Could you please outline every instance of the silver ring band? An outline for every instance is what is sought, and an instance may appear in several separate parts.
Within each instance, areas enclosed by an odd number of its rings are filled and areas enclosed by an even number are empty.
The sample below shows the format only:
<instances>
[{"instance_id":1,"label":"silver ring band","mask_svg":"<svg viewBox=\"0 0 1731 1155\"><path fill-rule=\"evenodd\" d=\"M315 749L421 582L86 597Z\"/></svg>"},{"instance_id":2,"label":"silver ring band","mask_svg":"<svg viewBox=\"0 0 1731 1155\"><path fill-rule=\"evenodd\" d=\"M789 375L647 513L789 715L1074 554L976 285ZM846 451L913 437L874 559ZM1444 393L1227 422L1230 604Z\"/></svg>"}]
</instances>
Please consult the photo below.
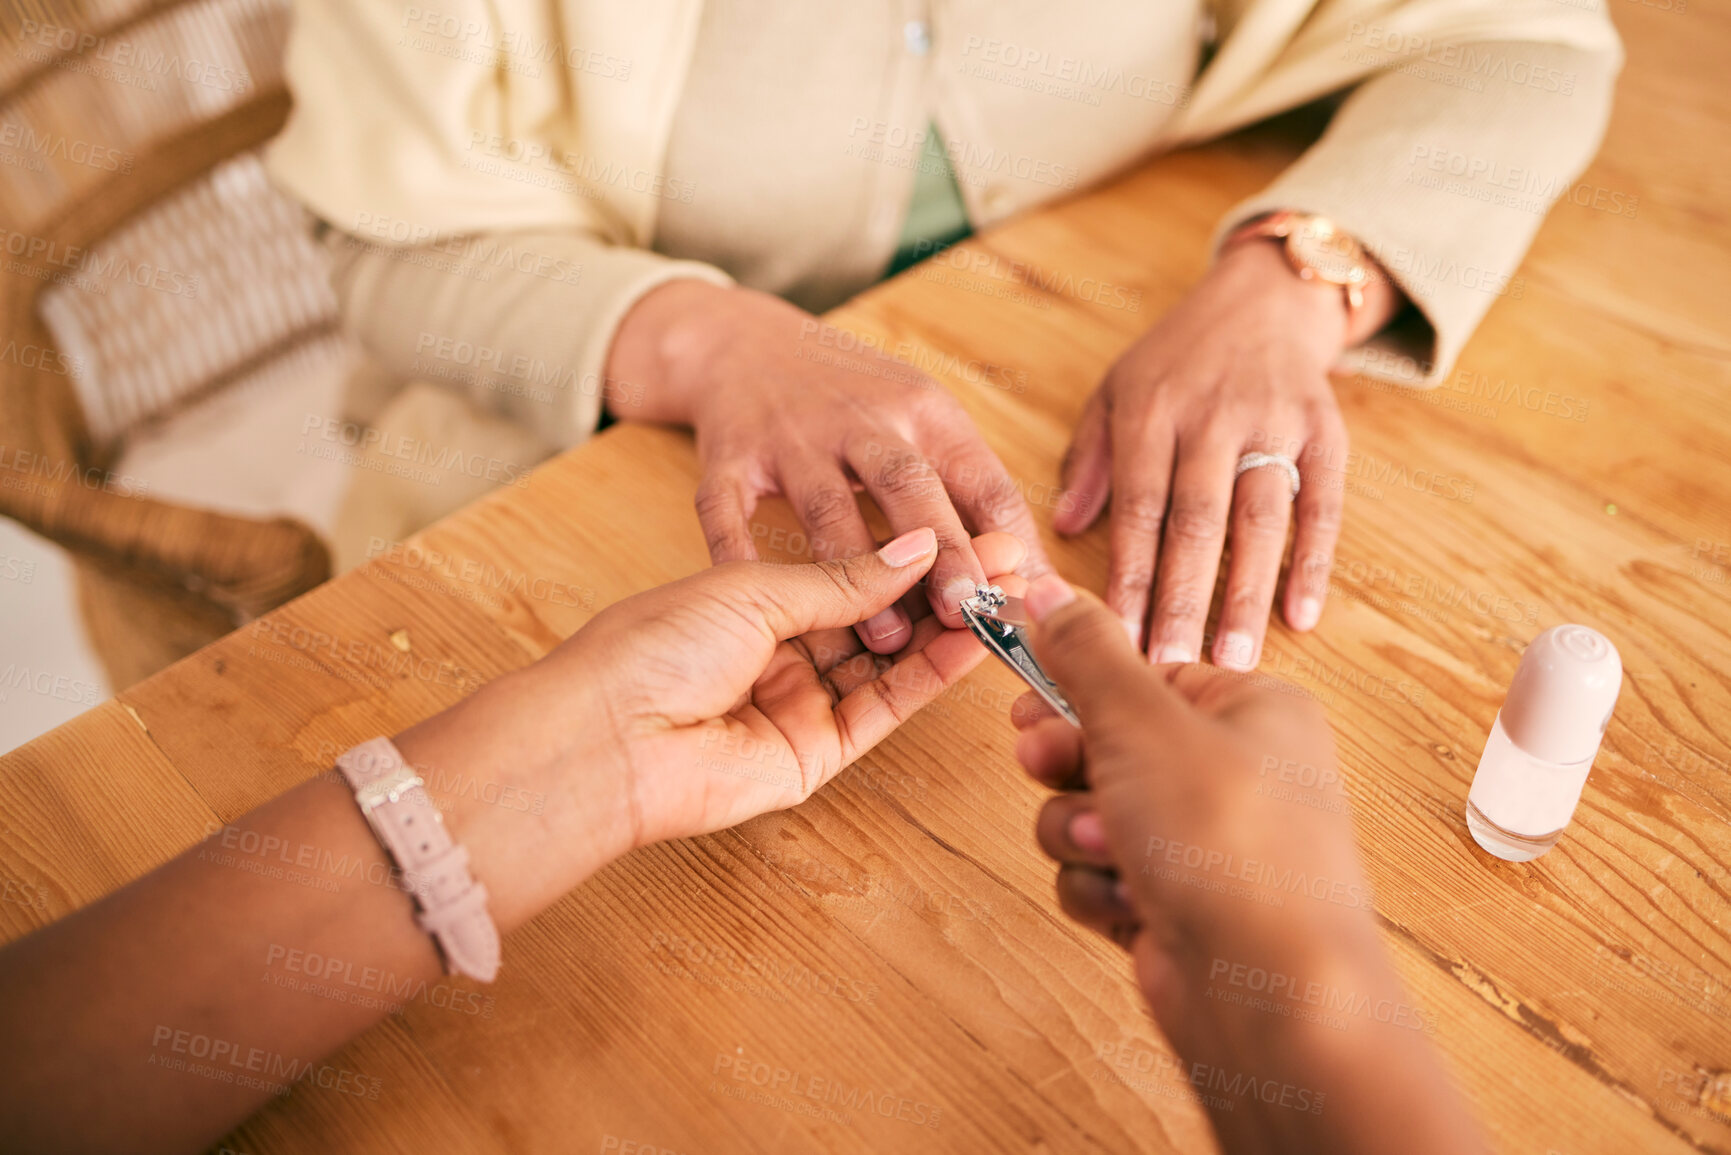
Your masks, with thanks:
<instances>
[{"instance_id":1,"label":"silver ring band","mask_svg":"<svg viewBox=\"0 0 1731 1155\"><path fill-rule=\"evenodd\" d=\"M1236 465L1235 478L1250 470L1268 466L1277 466L1285 471L1290 483L1292 499L1296 499L1301 487L1300 475L1296 463L1291 459L1282 455L1259 452L1242 454Z\"/></svg>"}]
</instances>

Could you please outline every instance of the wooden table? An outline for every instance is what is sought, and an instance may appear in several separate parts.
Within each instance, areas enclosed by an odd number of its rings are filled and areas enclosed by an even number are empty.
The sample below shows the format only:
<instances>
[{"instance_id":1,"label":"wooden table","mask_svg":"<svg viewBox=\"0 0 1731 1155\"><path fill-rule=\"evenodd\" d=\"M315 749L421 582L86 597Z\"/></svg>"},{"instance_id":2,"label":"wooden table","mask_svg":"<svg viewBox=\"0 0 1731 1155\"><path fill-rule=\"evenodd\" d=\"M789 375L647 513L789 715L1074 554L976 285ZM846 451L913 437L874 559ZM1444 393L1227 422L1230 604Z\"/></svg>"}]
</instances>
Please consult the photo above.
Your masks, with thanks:
<instances>
[{"instance_id":1,"label":"wooden table","mask_svg":"<svg viewBox=\"0 0 1731 1155\"><path fill-rule=\"evenodd\" d=\"M1681 13L1618 0L1631 54L1608 144L1584 182L1640 198L1633 218L1565 202L1545 225L1513 292L1496 304L1447 388L1423 396L1355 380L1339 387L1357 453L1334 597L1316 635L1272 629L1263 667L1317 694L1336 727L1382 928L1416 1004L1503 1152L1731 1151L1731 681L1731 415L1730 248L1720 166L1731 148L1722 66L1726 17L1694 6ZM569 1151L776 1152L1199 1151L1211 1147L1205 1122L1131 985L1123 957L1062 918L1030 829L1042 796L1013 764L1007 706L1018 685L990 664L803 806L712 837L650 848L616 864L509 940L502 979L475 999L420 998L332 1060L380 1081L376 1101L302 1084L230 1137L240 1151ZM420 535L415 550L339 578L0 761L0 935L11 939L117 887L329 763L334 751L437 711L477 683L535 659L611 601L702 567L706 554L690 506L697 470L684 435L619 427ZM1299 146L1277 128L1160 160L1103 189L970 242L965 251L999 259L985 271L921 268L837 311L836 324L914 346L961 397L1049 524L1058 459L1082 402L1116 352L1174 302L1203 268L1207 231L1227 204L1263 183ZM1617 641L1627 669L1622 699L1573 826L1551 854L1528 866L1492 860L1471 843L1460 814L1477 755L1526 640L1563 620L1591 624ZM740 1062L842 1085L851 1104L803 1114L788 1095L750 1097L728 1073ZM1137 310L1024 284L1002 271L1018 260L1139 291ZM1064 574L1099 589L1106 563L1104 529L1051 548ZM1406 480L1422 469L1457 480L1440 496ZM792 521L769 510L764 544Z\"/></svg>"}]
</instances>

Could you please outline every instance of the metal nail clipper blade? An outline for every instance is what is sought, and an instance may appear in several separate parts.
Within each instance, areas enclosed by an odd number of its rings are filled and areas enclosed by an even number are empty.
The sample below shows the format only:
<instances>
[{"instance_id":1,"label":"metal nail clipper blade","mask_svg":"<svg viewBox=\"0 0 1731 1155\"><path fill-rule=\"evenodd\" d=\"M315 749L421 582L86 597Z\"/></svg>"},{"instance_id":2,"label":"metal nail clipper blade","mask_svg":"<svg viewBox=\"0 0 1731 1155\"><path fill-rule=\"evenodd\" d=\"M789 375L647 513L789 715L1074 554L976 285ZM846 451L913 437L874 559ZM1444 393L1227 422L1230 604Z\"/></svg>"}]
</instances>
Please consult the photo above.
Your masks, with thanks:
<instances>
[{"instance_id":1,"label":"metal nail clipper blade","mask_svg":"<svg viewBox=\"0 0 1731 1155\"><path fill-rule=\"evenodd\" d=\"M1021 599L1007 596L998 586L978 586L974 597L963 600L960 608L969 628L996 656L1013 670L1059 714L1073 725L1081 726L1076 713L1052 679L1046 675L1033 656L1027 642L1026 627L1030 624Z\"/></svg>"}]
</instances>

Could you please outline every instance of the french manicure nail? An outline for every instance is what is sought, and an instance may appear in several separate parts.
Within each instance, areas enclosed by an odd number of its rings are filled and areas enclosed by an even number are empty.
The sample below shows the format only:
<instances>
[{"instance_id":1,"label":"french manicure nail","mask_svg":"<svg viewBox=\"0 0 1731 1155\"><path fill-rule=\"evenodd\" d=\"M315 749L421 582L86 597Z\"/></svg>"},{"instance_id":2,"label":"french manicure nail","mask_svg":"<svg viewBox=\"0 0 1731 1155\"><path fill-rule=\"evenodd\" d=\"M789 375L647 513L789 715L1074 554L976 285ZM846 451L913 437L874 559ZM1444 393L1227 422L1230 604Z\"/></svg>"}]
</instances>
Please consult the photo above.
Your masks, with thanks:
<instances>
[{"instance_id":1,"label":"french manicure nail","mask_svg":"<svg viewBox=\"0 0 1731 1155\"><path fill-rule=\"evenodd\" d=\"M1073 845L1087 853L1104 854L1107 850L1106 838L1103 824L1097 812L1091 811L1083 811L1072 818L1069 825L1069 835Z\"/></svg>"},{"instance_id":2,"label":"french manicure nail","mask_svg":"<svg viewBox=\"0 0 1731 1155\"><path fill-rule=\"evenodd\" d=\"M1024 597L1024 606L1034 621L1039 622L1056 610L1074 601L1076 597L1075 591L1065 580L1054 574L1048 574L1038 579L1030 585Z\"/></svg>"},{"instance_id":3,"label":"french manicure nail","mask_svg":"<svg viewBox=\"0 0 1731 1155\"><path fill-rule=\"evenodd\" d=\"M1295 630L1308 630L1315 627L1320 618L1321 604L1320 600L1314 597L1306 596L1296 606L1290 623Z\"/></svg>"},{"instance_id":4,"label":"french manicure nail","mask_svg":"<svg viewBox=\"0 0 1731 1155\"><path fill-rule=\"evenodd\" d=\"M1230 631L1222 637L1216 649L1216 662L1220 667L1244 671L1254 668L1256 656L1254 639L1248 633L1240 631Z\"/></svg>"},{"instance_id":5,"label":"french manicure nail","mask_svg":"<svg viewBox=\"0 0 1731 1155\"><path fill-rule=\"evenodd\" d=\"M1196 654L1185 646L1172 643L1165 643L1157 650L1153 659L1153 664L1182 663L1186 664L1196 661Z\"/></svg>"},{"instance_id":6,"label":"french manicure nail","mask_svg":"<svg viewBox=\"0 0 1731 1155\"><path fill-rule=\"evenodd\" d=\"M929 528L923 527L903 533L880 548L878 555L883 562L893 568L902 568L919 560L936 548L935 532Z\"/></svg>"},{"instance_id":7,"label":"french manicure nail","mask_svg":"<svg viewBox=\"0 0 1731 1155\"><path fill-rule=\"evenodd\" d=\"M1133 646L1140 647L1141 633L1141 621L1130 619L1123 619L1122 623Z\"/></svg>"}]
</instances>

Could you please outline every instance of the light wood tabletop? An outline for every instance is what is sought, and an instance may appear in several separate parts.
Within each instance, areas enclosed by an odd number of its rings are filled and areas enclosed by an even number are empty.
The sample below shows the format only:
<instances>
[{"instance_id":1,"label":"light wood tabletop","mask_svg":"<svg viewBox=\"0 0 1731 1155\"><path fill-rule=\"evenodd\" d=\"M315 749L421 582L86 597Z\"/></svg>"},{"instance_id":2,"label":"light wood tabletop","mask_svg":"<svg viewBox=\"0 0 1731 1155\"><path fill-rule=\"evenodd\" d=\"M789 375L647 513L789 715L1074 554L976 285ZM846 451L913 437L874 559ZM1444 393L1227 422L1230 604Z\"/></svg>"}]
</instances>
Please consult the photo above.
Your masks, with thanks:
<instances>
[{"instance_id":1,"label":"light wood tabletop","mask_svg":"<svg viewBox=\"0 0 1731 1155\"><path fill-rule=\"evenodd\" d=\"M1411 993L1410 1023L1431 1034L1500 1151L1530 1153L1731 1151L1731 330L1731 235L1724 204L1731 93L1719 80L1731 34L1725 11L1611 0L1630 53L1607 143L1580 188L1556 208L1444 387L1425 394L1353 378L1337 384L1354 449L1332 599L1314 635L1272 626L1262 669L1317 696L1335 728L1380 927ZM436 983L329 1061L365 1080L303 1081L227 1139L238 1152L363 1151L961 1152L1204 1151L1213 1146L1197 1096L1141 1005L1121 952L1063 918L1031 829L1043 795L1014 764L1008 706L1020 684L990 662L803 805L712 836L647 848L612 866L509 939L497 984ZM324 769L347 745L404 727L545 652L609 603L707 564L691 503L698 470L685 434L623 425L0 760L0 938L13 939L123 885L254 806ZM1061 572L1097 591L1106 574L1105 524L1068 543L1049 535L1059 460L1083 402L1113 358L1200 276L1213 223L1296 154L1304 125L1291 122L1151 162L1114 183L971 240L836 311L832 323L901 350L958 395L1027 492ZM1573 824L1549 855L1523 866L1491 859L1470 839L1461 813L1477 758L1524 644L1560 621L1589 624L1616 641L1626 668L1621 699ZM804 547L787 510L771 505L758 518L764 556L792 558ZM1394 1029L1347 1009L1342 1030ZM839 1095L795 1095L820 1079Z\"/></svg>"}]
</instances>

